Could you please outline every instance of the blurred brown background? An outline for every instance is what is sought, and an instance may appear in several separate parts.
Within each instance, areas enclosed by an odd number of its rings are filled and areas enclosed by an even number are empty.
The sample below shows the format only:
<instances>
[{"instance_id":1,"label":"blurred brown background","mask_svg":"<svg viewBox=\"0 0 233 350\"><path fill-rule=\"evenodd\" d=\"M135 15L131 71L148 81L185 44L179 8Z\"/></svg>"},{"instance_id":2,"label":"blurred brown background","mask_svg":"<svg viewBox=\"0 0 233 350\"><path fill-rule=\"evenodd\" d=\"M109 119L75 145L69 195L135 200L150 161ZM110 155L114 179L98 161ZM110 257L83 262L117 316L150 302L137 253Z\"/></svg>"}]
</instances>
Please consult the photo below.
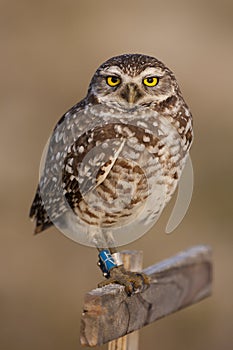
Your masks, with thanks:
<instances>
[{"instance_id":1,"label":"blurred brown background","mask_svg":"<svg viewBox=\"0 0 233 350\"><path fill-rule=\"evenodd\" d=\"M1 231L0 262L0 350L35 350L44 349L48 350L81 349L79 342L79 323L84 293L95 287L102 277L96 266L97 252L93 249L73 243L53 228L38 236L32 236L33 225L28 218L28 212L38 179L38 169L42 150L55 123L62 114L85 95L91 77L97 67L106 59L122 53L146 53L160 58L175 72L185 98L193 113L195 125L195 141L191 154L195 175L195 188L190 208L181 225L170 235L165 235L164 230L171 208L167 209L157 226L143 237L125 248L143 250L145 267L192 245L203 243L213 246L215 266L213 297L161 320L140 331L140 348L150 350L233 349L233 311L232 250L233 246L232 191L233 159L232 135L233 121L232 74L233 50L233 2L226 0L189 2L185 1L127 0L109 1L61 0L22 1L0 0L1 66L0 140L1 166L0 199Z\"/></svg>"}]
</instances>

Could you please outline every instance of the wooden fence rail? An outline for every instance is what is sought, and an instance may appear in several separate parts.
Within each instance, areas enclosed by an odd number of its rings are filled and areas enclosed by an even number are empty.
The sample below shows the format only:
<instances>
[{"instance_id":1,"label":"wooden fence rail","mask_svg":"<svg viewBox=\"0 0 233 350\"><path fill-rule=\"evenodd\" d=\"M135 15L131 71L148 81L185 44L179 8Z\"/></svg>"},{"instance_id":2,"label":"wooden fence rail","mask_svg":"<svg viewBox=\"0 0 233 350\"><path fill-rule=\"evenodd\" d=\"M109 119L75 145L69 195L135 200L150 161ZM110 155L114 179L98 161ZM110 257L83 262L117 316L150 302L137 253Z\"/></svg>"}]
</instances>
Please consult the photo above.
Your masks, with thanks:
<instances>
[{"instance_id":1,"label":"wooden fence rail","mask_svg":"<svg viewBox=\"0 0 233 350\"><path fill-rule=\"evenodd\" d=\"M80 336L81 344L85 346L92 346L101 345L124 336L149 324L160 318L197 302L211 294L212 282L212 272L211 249L206 246L195 246L168 259L158 263L143 270L143 272L149 275L151 279L151 284L147 290L128 297L124 291L124 287L117 285L110 285L90 291L85 295L83 311L81 321L81 332ZM125 252L124 254L135 254L135 252Z\"/></svg>"}]
</instances>

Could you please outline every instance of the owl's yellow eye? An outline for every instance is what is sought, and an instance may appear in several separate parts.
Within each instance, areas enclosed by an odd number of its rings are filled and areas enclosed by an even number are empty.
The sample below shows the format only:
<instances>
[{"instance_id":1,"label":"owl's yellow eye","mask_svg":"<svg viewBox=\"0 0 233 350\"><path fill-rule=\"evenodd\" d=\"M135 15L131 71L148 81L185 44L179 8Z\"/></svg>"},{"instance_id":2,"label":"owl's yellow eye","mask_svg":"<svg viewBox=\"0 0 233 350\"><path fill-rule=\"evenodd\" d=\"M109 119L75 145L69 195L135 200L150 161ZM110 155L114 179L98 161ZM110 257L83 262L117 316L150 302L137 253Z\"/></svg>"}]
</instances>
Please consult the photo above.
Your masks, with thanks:
<instances>
[{"instance_id":1,"label":"owl's yellow eye","mask_svg":"<svg viewBox=\"0 0 233 350\"><path fill-rule=\"evenodd\" d=\"M108 76L106 80L108 85L112 87L114 87L120 84L121 83L121 79L115 76Z\"/></svg>"},{"instance_id":2,"label":"owl's yellow eye","mask_svg":"<svg viewBox=\"0 0 233 350\"><path fill-rule=\"evenodd\" d=\"M157 85L158 83L158 78L156 77L149 77L144 79L143 80L143 84L149 87L153 87Z\"/></svg>"}]
</instances>

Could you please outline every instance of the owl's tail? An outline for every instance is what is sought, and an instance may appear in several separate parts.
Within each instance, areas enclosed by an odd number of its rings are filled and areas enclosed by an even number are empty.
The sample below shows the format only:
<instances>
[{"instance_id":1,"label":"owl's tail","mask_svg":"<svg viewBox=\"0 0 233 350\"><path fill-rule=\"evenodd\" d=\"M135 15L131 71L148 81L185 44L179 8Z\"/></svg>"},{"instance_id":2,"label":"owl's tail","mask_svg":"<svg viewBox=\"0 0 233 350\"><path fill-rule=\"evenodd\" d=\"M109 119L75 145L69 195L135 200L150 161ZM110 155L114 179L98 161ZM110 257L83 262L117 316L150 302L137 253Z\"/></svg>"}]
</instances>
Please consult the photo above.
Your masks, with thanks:
<instances>
[{"instance_id":1,"label":"owl's tail","mask_svg":"<svg viewBox=\"0 0 233 350\"><path fill-rule=\"evenodd\" d=\"M39 185L38 187L33 202L30 209L29 216L36 224L34 232L36 234L41 232L53 225L53 223L51 222L49 217L44 207L44 206L40 193Z\"/></svg>"}]
</instances>

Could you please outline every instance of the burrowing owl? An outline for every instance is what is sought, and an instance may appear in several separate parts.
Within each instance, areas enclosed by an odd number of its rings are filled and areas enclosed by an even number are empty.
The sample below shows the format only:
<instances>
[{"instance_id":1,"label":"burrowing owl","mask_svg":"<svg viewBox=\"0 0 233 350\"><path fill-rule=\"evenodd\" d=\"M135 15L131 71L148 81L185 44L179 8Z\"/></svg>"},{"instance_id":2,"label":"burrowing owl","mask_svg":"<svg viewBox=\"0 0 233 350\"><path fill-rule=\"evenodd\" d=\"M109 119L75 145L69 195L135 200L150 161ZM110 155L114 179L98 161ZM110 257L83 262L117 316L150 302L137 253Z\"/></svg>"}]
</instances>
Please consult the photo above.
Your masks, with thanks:
<instances>
[{"instance_id":1,"label":"burrowing owl","mask_svg":"<svg viewBox=\"0 0 233 350\"><path fill-rule=\"evenodd\" d=\"M174 75L164 64L155 58L139 54L126 54L109 59L98 68L91 81L86 97L69 110L58 122L53 132L48 149L45 164L38 188L29 215L36 220L35 234L60 221L64 225L70 226L70 220L74 230L83 231L90 236L89 240L99 249L99 264L107 279L103 284L113 282L123 284L129 294L135 289L148 283L147 276L127 273L119 261L112 233L114 229L125 232L135 225L149 227L155 216L161 212L175 190L191 145L193 136L192 116L182 96ZM75 221L67 213L71 211Z\"/></svg>"}]
</instances>

